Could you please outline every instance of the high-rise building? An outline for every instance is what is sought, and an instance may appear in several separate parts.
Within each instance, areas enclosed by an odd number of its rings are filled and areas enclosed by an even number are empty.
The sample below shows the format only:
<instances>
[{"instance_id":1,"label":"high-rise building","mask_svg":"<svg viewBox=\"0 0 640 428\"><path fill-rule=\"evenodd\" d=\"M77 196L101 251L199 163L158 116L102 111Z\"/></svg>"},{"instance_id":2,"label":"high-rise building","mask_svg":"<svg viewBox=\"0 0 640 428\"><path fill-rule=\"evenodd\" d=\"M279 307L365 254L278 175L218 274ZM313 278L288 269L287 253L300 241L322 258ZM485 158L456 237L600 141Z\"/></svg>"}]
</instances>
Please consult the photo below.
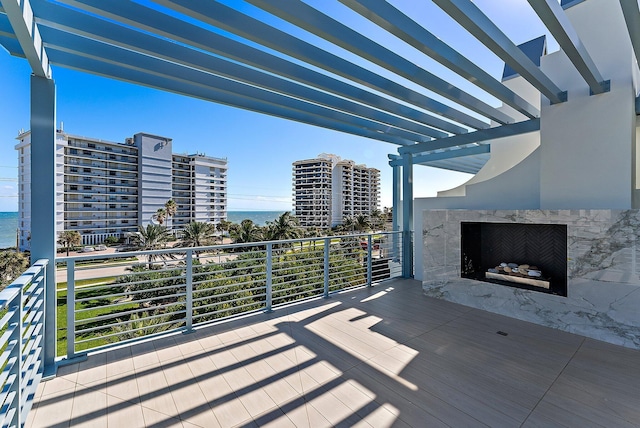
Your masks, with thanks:
<instances>
[{"instance_id":1,"label":"high-rise building","mask_svg":"<svg viewBox=\"0 0 640 428\"><path fill-rule=\"evenodd\" d=\"M75 136L59 130L56 134L56 233L73 229L81 234L83 246L102 243L109 236L120 238L142 226L154 221L154 213L172 198L177 204L177 213L164 224L172 229L179 229L192 221L217 223L226 219L227 205L227 159L210 157L201 154L173 154L172 139L143 133L139 133L121 143L110 142L94 138ZM15 147L19 154L19 245L21 250L29 249L29 240L31 227L31 211L36 207L31 200L30 164L31 140L29 130L17 136L19 142Z\"/></svg>"},{"instance_id":2,"label":"high-rise building","mask_svg":"<svg viewBox=\"0 0 640 428\"><path fill-rule=\"evenodd\" d=\"M364 165L356 165L352 160L343 160L338 156L324 153L313 159L301 160L293 163L293 192L295 213L302 226L327 228L342 224L345 217L354 217L360 215L368 215L379 208L380 194L380 171L374 168L368 168Z\"/></svg>"}]
</instances>

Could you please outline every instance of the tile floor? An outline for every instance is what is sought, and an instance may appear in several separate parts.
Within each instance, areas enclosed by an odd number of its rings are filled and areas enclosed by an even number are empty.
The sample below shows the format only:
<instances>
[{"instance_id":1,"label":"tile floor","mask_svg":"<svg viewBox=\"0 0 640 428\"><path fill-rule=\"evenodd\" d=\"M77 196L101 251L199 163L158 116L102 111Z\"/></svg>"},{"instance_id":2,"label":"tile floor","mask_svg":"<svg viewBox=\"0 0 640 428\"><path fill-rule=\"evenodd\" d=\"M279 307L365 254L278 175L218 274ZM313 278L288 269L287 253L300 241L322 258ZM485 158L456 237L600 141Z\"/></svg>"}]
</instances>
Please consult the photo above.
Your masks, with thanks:
<instances>
[{"instance_id":1,"label":"tile floor","mask_svg":"<svg viewBox=\"0 0 640 428\"><path fill-rule=\"evenodd\" d=\"M355 426L360 427L520 427L565 426L640 427L640 352L423 296L419 281L395 280L367 289L363 289L201 329L191 334L182 334L92 355L85 362L61 367L56 378L41 384L26 427L246 427L250 426L295 427Z\"/></svg>"}]
</instances>

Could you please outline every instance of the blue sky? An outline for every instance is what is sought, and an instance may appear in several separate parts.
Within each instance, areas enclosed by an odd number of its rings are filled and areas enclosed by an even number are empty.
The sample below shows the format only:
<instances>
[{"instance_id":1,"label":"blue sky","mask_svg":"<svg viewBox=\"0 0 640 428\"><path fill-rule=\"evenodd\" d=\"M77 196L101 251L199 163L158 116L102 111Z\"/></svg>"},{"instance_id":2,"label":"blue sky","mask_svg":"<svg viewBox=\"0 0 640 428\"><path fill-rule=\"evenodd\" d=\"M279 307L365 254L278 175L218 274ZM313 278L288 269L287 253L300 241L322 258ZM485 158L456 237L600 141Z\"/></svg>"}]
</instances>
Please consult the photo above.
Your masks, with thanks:
<instances>
[{"instance_id":1,"label":"blue sky","mask_svg":"<svg viewBox=\"0 0 640 428\"><path fill-rule=\"evenodd\" d=\"M391 169L388 165L387 154L396 152L398 146L268 116L61 68L53 66L53 74L57 87L57 121L63 121L65 132L119 142L138 132L147 132L172 138L175 152L203 152L210 156L229 158L229 210L291 210L291 163L297 160L316 157L321 152L332 153L381 170L382 206L391 206ZM0 75L3 95L0 104L0 211L17 211L17 156L14 147L19 129L29 129L29 67L25 60L12 57L0 48ZM413 17L453 47L464 53L496 77L501 76L503 63L430 2L410 0L389 1ZM355 29L407 56L416 63L445 78L449 78L466 90L481 97L482 92L437 64L383 32L376 32L370 23L336 2L324 0L307 0L309 4L348 22ZM514 42L521 43L543 34L544 30L525 0L476 0L476 4L500 26ZM437 191L451 188L467 180L470 175L417 166L414 170L414 196L434 196ZM324 48L347 56L351 55L312 36L301 32L243 2L228 0L224 2L291 32Z\"/></svg>"}]
</instances>

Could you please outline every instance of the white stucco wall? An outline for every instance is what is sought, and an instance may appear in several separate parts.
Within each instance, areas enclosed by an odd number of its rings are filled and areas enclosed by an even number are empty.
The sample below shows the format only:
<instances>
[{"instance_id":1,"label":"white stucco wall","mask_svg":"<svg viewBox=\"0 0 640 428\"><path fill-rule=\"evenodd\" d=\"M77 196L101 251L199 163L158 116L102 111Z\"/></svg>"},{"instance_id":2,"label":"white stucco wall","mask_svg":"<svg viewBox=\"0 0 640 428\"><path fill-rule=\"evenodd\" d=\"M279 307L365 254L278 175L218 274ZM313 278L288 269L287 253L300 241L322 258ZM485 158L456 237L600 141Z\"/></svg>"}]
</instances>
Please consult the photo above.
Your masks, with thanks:
<instances>
[{"instance_id":1,"label":"white stucco wall","mask_svg":"<svg viewBox=\"0 0 640 428\"><path fill-rule=\"evenodd\" d=\"M559 87L568 90L568 102L550 106L546 99L542 106L541 121L541 209L627 209L632 207L632 171L633 163L632 148L635 143L635 100L634 75L636 66L625 22L619 5L612 5L609 0L588 0L565 10L568 16L603 77L611 80L611 92L591 96L587 85L577 72L563 52L557 52L542 58L541 68Z\"/></svg>"}]
</instances>

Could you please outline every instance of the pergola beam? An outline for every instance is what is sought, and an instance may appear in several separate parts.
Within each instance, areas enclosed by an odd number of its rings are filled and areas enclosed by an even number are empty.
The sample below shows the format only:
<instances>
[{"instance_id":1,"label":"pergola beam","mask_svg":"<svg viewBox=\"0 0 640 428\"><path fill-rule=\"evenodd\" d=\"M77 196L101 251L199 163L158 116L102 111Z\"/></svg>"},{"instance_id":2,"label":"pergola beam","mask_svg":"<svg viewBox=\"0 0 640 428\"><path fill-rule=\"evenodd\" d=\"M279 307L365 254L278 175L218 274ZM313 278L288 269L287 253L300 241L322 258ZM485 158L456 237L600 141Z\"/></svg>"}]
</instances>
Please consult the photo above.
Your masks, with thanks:
<instances>
[{"instance_id":1,"label":"pergola beam","mask_svg":"<svg viewBox=\"0 0 640 428\"><path fill-rule=\"evenodd\" d=\"M433 0L437 5L518 73L529 82L553 103L560 103L566 101L566 93L558 87L524 53L470 0Z\"/></svg>"},{"instance_id":2,"label":"pergola beam","mask_svg":"<svg viewBox=\"0 0 640 428\"><path fill-rule=\"evenodd\" d=\"M540 128L540 119L533 119L513 124L496 127L486 130L480 130L466 134L435 140L430 142L420 143L409 146L399 147L398 152L402 155L407 153L414 154L418 154L440 149L458 146L463 146L475 143L538 131Z\"/></svg>"},{"instance_id":3,"label":"pergola beam","mask_svg":"<svg viewBox=\"0 0 640 428\"><path fill-rule=\"evenodd\" d=\"M592 94L600 94L609 90L609 82L605 81L562 8L556 0L528 0L531 6L551 33L577 70L591 89Z\"/></svg>"},{"instance_id":4,"label":"pergola beam","mask_svg":"<svg viewBox=\"0 0 640 428\"><path fill-rule=\"evenodd\" d=\"M84 44L89 45L94 55L85 55L84 50L74 51L64 46L47 45L52 63L71 68L117 79L241 108L356 135L375 139L398 145L413 144L411 140L393 135L386 134L386 127L371 121L356 118L319 106L310 105L305 102L246 85L227 79L195 70L190 70L175 64L146 56L95 41L85 39L73 43L77 45Z\"/></svg>"},{"instance_id":5,"label":"pergola beam","mask_svg":"<svg viewBox=\"0 0 640 428\"><path fill-rule=\"evenodd\" d=\"M29 0L0 0L1 4L24 54L29 63L33 73L36 76L51 79L51 70L47 54L44 48L38 27L34 19L34 15Z\"/></svg>"},{"instance_id":6,"label":"pergola beam","mask_svg":"<svg viewBox=\"0 0 640 428\"><path fill-rule=\"evenodd\" d=\"M452 84L420 67L389 49L375 42L336 20L306 4L297 0L247 0L248 2L269 12L297 26L337 45L433 92L469 109L498 123L503 124L514 122L513 118L501 111L476 98Z\"/></svg>"},{"instance_id":7,"label":"pergola beam","mask_svg":"<svg viewBox=\"0 0 640 428\"><path fill-rule=\"evenodd\" d=\"M183 43L213 54L223 56L242 63L319 89L415 121L424 125L455 134L468 132L467 128L425 113L417 109L365 90L358 87L260 50L137 3L128 1L112 0L108 2L91 0L60 0L64 3L114 21ZM41 0L37 0L38 11L43 15L56 17L55 21L46 25L57 26L57 16L65 8ZM70 22L68 27L82 27L82 22ZM91 32L87 32L86 37L92 37ZM489 125L482 122L485 128Z\"/></svg>"},{"instance_id":8,"label":"pergola beam","mask_svg":"<svg viewBox=\"0 0 640 428\"><path fill-rule=\"evenodd\" d=\"M457 158L481 154L490 153L490 145L486 144L476 146L450 150L439 152L434 152L416 155L412 157L413 164L423 164L434 161ZM402 166L402 160L399 156L393 159L388 163L392 166Z\"/></svg>"},{"instance_id":9,"label":"pergola beam","mask_svg":"<svg viewBox=\"0 0 640 428\"><path fill-rule=\"evenodd\" d=\"M87 37L130 50L143 53L150 56L229 78L282 94L389 125L388 134L403 136L418 141L429 141L430 137L439 138L449 135L429 127L350 100L269 74L193 49L91 16L86 16L65 7L56 6L56 27L64 31L50 30L47 38L59 45L65 43L60 38L69 39L66 32L80 36ZM45 29L51 24L44 20L41 25Z\"/></svg>"},{"instance_id":10,"label":"pergola beam","mask_svg":"<svg viewBox=\"0 0 640 428\"><path fill-rule=\"evenodd\" d=\"M471 82L490 94L529 118L535 118L539 116L539 109L531 104L451 47L385 0L339 0L339 1L379 26Z\"/></svg>"},{"instance_id":11,"label":"pergola beam","mask_svg":"<svg viewBox=\"0 0 640 428\"><path fill-rule=\"evenodd\" d=\"M634 51L637 63L640 63L640 13L637 1L619 0L623 13L626 24Z\"/></svg>"},{"instance_id":12,"label":"pergola beam","mask_svg":"<svg viewBox=\"0 0 640 428\"><path fill-rule=\"evenodd\" d=\"M341 57L321 49L312 44L296 38L282 31L241 13L232 8L214 1L184 0L154 0L154 2L207 24L214 26L270 48L297 59L411 104L475 129L485 129L489 127L488 123L404 86L391 79L379 75L362 66L352 63ZM97 0L76 0L72 3L93 3Z\"/></svg>"}]
</instances>

